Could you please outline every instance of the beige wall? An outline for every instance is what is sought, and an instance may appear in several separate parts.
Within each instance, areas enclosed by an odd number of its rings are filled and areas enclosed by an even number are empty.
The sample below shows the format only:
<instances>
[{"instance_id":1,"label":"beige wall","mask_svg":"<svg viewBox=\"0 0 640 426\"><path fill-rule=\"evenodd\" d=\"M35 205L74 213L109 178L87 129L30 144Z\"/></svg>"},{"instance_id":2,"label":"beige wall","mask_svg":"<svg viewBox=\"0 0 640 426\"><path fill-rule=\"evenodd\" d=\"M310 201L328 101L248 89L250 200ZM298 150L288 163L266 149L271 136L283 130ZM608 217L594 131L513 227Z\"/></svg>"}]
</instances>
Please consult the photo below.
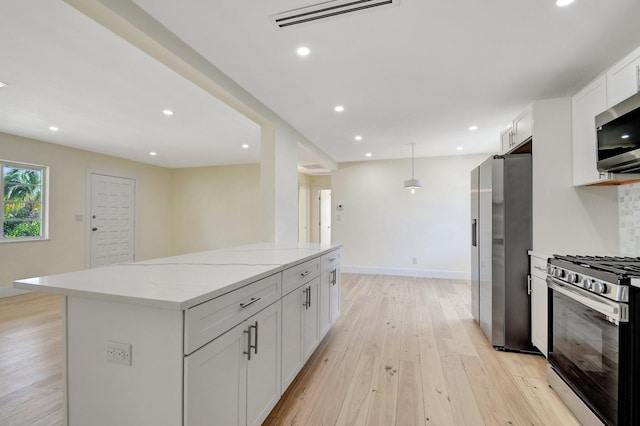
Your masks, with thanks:
<instances>
[{"instance_id":1,"label":"beige wall","mask_svg":"<svg viewBox=\"0 0 640 426\"><path fill-rule=\"evenodd\" d=\"M95 169L137 179L137 236L136 259L140 260L170 255L170 215L167 208L169 201L170 173L168 169L156 167L38 141L0 133L0 158L5 160L38 164L48 166L50 171L49 202L49 241L0 243L0 288L11 286L14 279L78 270L85 268L85 235L87 224L85 211L86 179L87 169ZM76 222L74 217L78 214L84 215L85 222Z\"/></svg>"},{"instance_id":2,"label":"beige wall","mask_svg":"<svg viewBox=\"0 0 640 426\"><path fill-rule=\"evenodd\" d=\"M88 223L86 215L86 178L88 170L97 170L136 179L137 210L136 215L136 260L141 260L261 241L260 178L260 166L256 164L233 166L186 169L167 169L5 134L0 133L0 159L48 166L50 170L49 202L50 214L50 239L46 241L0 243L0 296L13 293L9 288L15 279L73 271L85 268L85 240ZM76 222L74 217L79 214L84 216L85 222Z\"/></svg>"},{"instance_id":3,"label":"beige wall","mask_svg":"<svg viewBox=\"0 0 640 426\"><path fill-rule=\"evenodd\" d=\"M340 164L338 170L332 174L332 242L343 244L343 271L452 278L468 278L470 271L470 171L487 158L487 154L477 155L425 158L416 158L415 163L415 177L424 180L424 186L413 195L403 187L403 181L411 177L411 160L366 161ZM342 211L335 210L338 203L345 207Z\"/></svg>"},{"instance_id":4,"label":"beige wall","mask_svg":"<svg viewBox=\"0 0 640 426\"><path fill-rule=\"evenodd\" d=\"M246 165L181 169L171 170L171 207L172 227L171 237L173 254L179 254L239 245L261 241L262 232L261 225L260 192L260 165Z\"/></svg>"},{"instance_id":5,"label":"beige wall","mask_svg":"<svg viewBox=\"0 0 640 426\"><path fill-rule=\"evenodd\" d=\"M533 249L544 254L616 254L619 249L618 194L616 186L573 187L572 166L571 98L537 101L532 104L533 124L533 158L532 162L533 194Z\"/></svg>"}]
</instances>

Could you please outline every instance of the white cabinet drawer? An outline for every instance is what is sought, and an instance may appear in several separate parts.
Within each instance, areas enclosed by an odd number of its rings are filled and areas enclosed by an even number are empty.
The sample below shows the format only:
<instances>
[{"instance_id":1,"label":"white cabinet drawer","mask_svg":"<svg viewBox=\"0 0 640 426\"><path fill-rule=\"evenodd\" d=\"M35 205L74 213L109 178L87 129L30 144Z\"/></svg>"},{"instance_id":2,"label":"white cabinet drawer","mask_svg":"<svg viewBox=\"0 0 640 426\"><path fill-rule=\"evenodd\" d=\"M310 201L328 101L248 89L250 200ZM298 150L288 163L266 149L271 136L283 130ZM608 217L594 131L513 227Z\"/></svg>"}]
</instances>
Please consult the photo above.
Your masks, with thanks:
<instances>
[{"instance_id":1,"label":"white cabinet drawer","mask_svg":"<svg viewBox=\"0 0 640 426\"><path fill-rule=\"evenodd\" d=\"M191 308L185 312L185 332L184 353L189 354L279 299L281 295L282 275L278 273Z\"/></svg>"},{"instance_id":2,"label":"white cabinet drawer","mask_svg":"<svg viewBox=\"0 0 640 426\"><path fill-rule=\"evenodd\" d=\"M547 271L547 258L540 258L535 256L531 256L531 275L536 276L546 281Z\"/></svg>"},{"instance_id":3,"label":"white cabinet drawer","mask_svg":"<svg viewBox=\"0 0 640 426\"><path fill-rule=\"evenodd\" d=\"M320 272L320 258L316 258L292 267L283 271L283 290L282 294L285 295L318 276Z\"/></svg>"},{"instance_id":4,"label":"white cabinet drawer","mask_svg":"<svg viewBox=\"0 0 640 426\"><path fill-rule=\"evenodd\" d=\"M341 252L339 249L321 256L321 270L322 272L333 269L340 265Z\"/></svg>"}]
</instances>

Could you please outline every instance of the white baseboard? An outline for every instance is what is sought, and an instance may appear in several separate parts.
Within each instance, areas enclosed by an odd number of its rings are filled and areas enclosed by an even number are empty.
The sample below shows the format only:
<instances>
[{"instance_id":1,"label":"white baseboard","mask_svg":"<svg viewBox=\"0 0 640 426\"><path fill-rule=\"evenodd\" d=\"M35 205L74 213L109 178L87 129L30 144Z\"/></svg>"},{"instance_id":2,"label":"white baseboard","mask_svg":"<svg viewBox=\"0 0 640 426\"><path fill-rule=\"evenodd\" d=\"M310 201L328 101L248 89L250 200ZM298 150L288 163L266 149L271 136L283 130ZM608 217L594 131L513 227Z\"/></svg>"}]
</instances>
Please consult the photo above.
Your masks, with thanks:
<instances>
[{"instance_id":1,"label":"white baseboard","mask_svg":"<svg viewBox=\"0 0 640 426\"><path fill-rule=\"evenodd\" d=\"M405 276L430 278L451 279L470 280L470 273L462 271L425 270L421 269L399 268L375 267L349 266L343 265L341 267L341 272L348 273L354 273L372 275L382 275Z\"/></svg>"},{"instance_id":2,"label":"white baseboard","mask_svg":"<svg viewBox=\"0 0 640 426\"><path fill-rule=\"evenodd\" d=\"M29 291L27 290L16 289L11 287L0 287L0 298L10 297L23 294L29 293Z\"/></svg>"}]
</instances>

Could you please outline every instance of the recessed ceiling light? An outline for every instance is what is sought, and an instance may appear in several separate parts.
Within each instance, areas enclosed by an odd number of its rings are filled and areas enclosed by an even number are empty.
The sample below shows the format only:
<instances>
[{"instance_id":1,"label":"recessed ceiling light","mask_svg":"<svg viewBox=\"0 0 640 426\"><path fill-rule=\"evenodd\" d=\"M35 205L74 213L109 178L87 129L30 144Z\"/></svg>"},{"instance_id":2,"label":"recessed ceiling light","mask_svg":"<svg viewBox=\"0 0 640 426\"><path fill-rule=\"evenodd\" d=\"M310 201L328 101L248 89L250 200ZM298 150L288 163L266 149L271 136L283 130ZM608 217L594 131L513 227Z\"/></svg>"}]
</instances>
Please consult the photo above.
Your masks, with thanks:
<instances>
[{"instance_id":1,"label":"recessed ceiling light","mask_svg":"<svg viewBox=\"0 0 640 426\"><path fill-rule=\"evenodd\" d=\"M8 86L7 85L7 84L1 81L0 82L0 88Z\"/></svg>"},{"instance_id":2,"label":"recessed ceiling light","mask_svg":"<svg viewBox=\"0 0 640 426\"><path fill-rule=\"evenodd\" d=\"M470 126L469 129L470 131L474 131L478 129L478 126L474 125Z\"/></svg>"},{"instance_id":3,"label":"recessed ceiling light","mask_svg":"<svg viewBox=\"0 0 640 426\"><path fill-rule=\"evenodd\" d=\"M334 111L339 112L343 112L345 108L342 105L338 105L334 107Z\"/></svg>"},{"instance_id":4,"label":"recessed ceiling light","mask_svg":"<svg viewBox=\"0 0 640 426\"><path fill-rule=\"evenodd\" d=\"M247 144L243 144L242 147L244 149L248 149L249 147L249 145Z\"/></svg>"},{"instance_id":5,"label":"recessed ceiling light","mask_svg":"<svg viewBox=\"0 0 640 426\"><path fill-rule=\"evenodd\" d=\"M167 116L171 116L175 113L172 110L166 109L164 111L163 109L163 114Z\"/></svg>"},{"instance_id":6,"label":"recessed ceiling light","mask_svg":"<svg viewBox=\"0 0 640 426\"><path fill-rule=\"evenodd\" d=\"M364 138L360 135L357 135L353 138L357 141L360 141Z\"/></svg>"},{"instance_id":7,"label":"recessed ceiling light","mask_svg":"<svg viewBox=\"0 0 640 426\"><path fill-rule=\"evenodd\" d=\"M56 132L59 131L59 128L55 126L49 126L49 128L48 126L49 130Z\"/></svg>"},{"instance_id":8,"label":"recessed ceiling light","mask_svg":"<svg viewBox=\"0 0 640 426\"><path fill-rule=\"evenodd\" d=\"M459 146L456 148L456 150L461 151L464 149L463 147Z\"/></svg>"},{"instance_id":9,"label":"recessed ceiling light","mask_svg":"<svg viewBox=\"0 0 640 426\"><path fill-rule=\"evenodd\" d=\"M310 50L308 47L302 46L297 48L296 52L298 55L303 57L308 55L310 54Z\"/></svg>"},{"instance_id":10,"label":"recessed ceiling light","mask_svg":"<svg viewBox=\"0 0 640 426\"><path fill-rule=\"evenodd\" d=\"M630 135L629 134L625 134L621 136L622 139L626 139L630 138Z\"/></svg>"},{"instance_id":11,"label":"recessed ceiling light","mask_svg":"<svg viewBox=\"0 0 640 426\"><path fill-rule=\"evenodd\" d=\"M574 2L574 0L557 0L556 3L557 6L562 7L566 6Z\"/></svg>"},{"instance_id":12,"label":"recessed ceiling light","mask_svg":"<svg viewBox=\"0 0 640 426\"><path fill-rule=\"evenodd\" d=\"M158 154L155 152L150 152L149 155L151 156L155 156Z\"/></svg>"},{"instance_id":13,"label":"recessed ceiling light","mask_svg":"<svg viewBox=\"0 0 640 426\"><path fill-rule=\"evenodd\" d=\"M372 153L369 152L364 155L367 157L372 157Z\"/></svg>"}]
</instances>

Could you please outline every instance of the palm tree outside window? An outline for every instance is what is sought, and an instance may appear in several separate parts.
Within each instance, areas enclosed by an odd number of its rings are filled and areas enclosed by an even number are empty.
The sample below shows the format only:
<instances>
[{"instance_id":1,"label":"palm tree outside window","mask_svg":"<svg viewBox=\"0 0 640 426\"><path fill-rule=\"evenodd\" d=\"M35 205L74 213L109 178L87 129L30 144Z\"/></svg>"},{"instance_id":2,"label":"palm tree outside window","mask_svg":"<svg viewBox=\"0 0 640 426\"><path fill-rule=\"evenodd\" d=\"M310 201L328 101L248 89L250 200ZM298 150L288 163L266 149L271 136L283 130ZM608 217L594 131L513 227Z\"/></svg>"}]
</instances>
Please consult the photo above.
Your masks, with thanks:
<instances>
[{"instance_id":1,"label":"palm tree outside window","mask_svg":"<svg viewBox=\"0 0 640 426\"><path fill-rule=\"evenodd\" d=\"M29 239L44 239L46 229L44 218L45 213L44 186L46 179L46 167L15 163L9 163L1 162L1 181L3 189L3 214L2 233L0 240L5 241L13 241Z\"/></svg>"}]
</instances>

